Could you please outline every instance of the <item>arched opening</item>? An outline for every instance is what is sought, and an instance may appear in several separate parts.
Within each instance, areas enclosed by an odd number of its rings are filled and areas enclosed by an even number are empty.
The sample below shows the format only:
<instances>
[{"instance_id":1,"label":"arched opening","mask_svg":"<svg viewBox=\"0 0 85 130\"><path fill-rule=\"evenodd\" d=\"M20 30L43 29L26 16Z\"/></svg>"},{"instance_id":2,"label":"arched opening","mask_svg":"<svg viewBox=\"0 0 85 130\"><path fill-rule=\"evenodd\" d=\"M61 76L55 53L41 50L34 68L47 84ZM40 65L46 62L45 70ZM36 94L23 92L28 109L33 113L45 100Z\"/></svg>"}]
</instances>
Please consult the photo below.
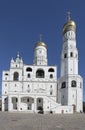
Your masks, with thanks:
<instances>
[{"instance_id":1,"label":"arched opening","mask_svg":"<svg viewBox=\"0 0 85 130\"><path fill-rule=\"evenodd\" d=\"M71 87L76 87L76 82L77 81L73 80L71 82Z\"/></svg>"},{"instance_id":2,"label":"arched opening","mask_svg":"<svg viewBox=\"0 0 85 130\"><path fill-rule=\"evenodd\" d=\"M4 100L4 110L7 111L8 111L8 98L7 96Z\"/></svg>"},{"instance_id":3,"label":"arched opening","mask_svg":"<svg viewBox=\"0 0 85 130\"><path fill-rule=\"evenodd\" d=\"M8 73L5 73L6 76L8 76Z\"/></svg>"},{"instance_id":4,"label":"arched opening","mask_svg":"<svg viewBox=\"0 0 85 130\"><path fill-rule=\"evenodd\" d=\"M50 72L54 72L54 70L55 69L51 68L47 71Z\"/></svg>"},{"instance_id":5,"label":"arched opening","mask_svg":"<svg viewBox=\"0 0 85 130\"><path fill-rule=\"evenodd\" d=\"M19 79L19 73L18 72L14 72L14 76L13 79L14 81L18 81Z\"/></svg>"},{"instance_id":6,"label":"arched opening","mask_svg":"<svg viewBox=\"0 0 85 130\"><path fill-rule=\"evenodd\" d=\"M30 78L30 74L28 74L27 77Z\"/></svg>"},{"instance_id":7,"label":"arched opening","mask_svg":"<svg viewBox=\"0 0 85 130\"><path fill-rule=\"evenodd\" d=\"M26 71L32 72L32 68L28 67L27 69L26 67Z\"/></svg>"},{"instance_id":8,"label":"arched opening","mask_svg":"<svg viewBox=\"0 0 85 130\"><path fill-rule=\"evenodd\" d=\"M24 109L27 110L32 110L33 102L34 104L34 99L31 97L22 97L21 99L21 103L25 106L21 109L24 110Z\"/></svg>"},{"instance_id":9,"label":"arched opening","mask_svg":"<svg viewBox=\"0 0 85 130\"><path fill-rule=\"evenodd\" d=\"M17 108L18 98L16 97L12 97L12 102L14 111L15 110L17 110Z\"/></svg>"},{"instance_id":10,"label":"arched opening","mask_svg":"<svg viewBox=\"0 0 85 130\"><path fill-rule=\"evenodd\" d=\"M70 55L70 57L73 57L73 52L71 52Z\"/></svg>"},{"instance_id":11,"label":"arched opening","mask_svg":"<svg viewBox=\"0 0 85 130\"><path fill-rule=\"evenodd\" d=\"M53 78L53 74L50 74L50 78L52 79Z\"/></svg>"},{"instance_id":12,"label":"arched opening","mask_svg":"<svg viewBox=\"0 0 85 130\"><path fill-rule=\"evenodd\" d=\"M43 111L43 98L37 98L37 110L42 111Z\"/></svg>"},{"instance_id":13,"label":"arched opening","mask_svg":"<svg viewBox=\"0 0 85 130\"><path fill-rule=\"evenodd\" d=\"M44 78L44 74L45 75L43 70L42 69L38 69L36 73L36 78Z\"/></svg>"},{"instance_id":14,"label":"arched opening","mask_svg":"<svg viewBox=\"0 0 85 130\"><path fill-rule=\"evenodd\" d=\"M76 109L76 105L75 104L71 105L73 106L73 110L75 113Z\"/></svg>"},{"instance_id":15,"label":"arched opening","mask_svg":"<svg viewBox=\"0 0 85 130\"><path fill-rule=\"evenodd\" d=\"M66 88L66 82L62 82L61 88Z\"/></svg>"},{"instance_id":16,"label":"arched opening","mask_svg":"<svg viewBox=\"0 0 85 130\"><path fill-rule=\"evenodd\" d=\"M67 54L65 52L64 57L65 58L67 58Z\"/></svg>"}]
</instances>

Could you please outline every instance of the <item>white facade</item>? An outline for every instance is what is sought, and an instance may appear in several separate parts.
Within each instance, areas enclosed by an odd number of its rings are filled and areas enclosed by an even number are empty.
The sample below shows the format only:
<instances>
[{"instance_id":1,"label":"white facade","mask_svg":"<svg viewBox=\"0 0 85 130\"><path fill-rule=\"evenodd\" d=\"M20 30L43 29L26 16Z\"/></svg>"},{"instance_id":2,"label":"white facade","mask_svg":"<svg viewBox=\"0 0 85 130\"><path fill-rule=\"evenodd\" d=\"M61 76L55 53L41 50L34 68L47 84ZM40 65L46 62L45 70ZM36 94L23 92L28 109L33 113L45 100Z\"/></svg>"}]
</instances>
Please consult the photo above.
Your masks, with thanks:
<instances>
[{"instance_id":1,"label":"white facade","mask_svg":"<svg viewBox=\"0 0 85 130\"><path fill-rule=\"evenodd\" d=\"M83 91L83 83L82 79L80 75L78 75L78 52L76 46L76 39L75 26L71 25L67 26L71 20L64 25L63 30L64 28L63 35L63 45L61 57L61 74L59 80L57 80L57 66L48 66L47 52L47 48L45 43L40 41L41 42L36 43L34 49L34 56L33 65L25 65L22 60L18 54L15 60L12 57L10 64L10 69L7 71L3 71L2 78L2 111L19 111L34 112L36 113L40 111L44 111L44 113L50 112L57 113L73 113L73 109L78 112L82 111L82 103L83 99L82 95Z\"/></svg>"},{"instance_id":2,"label":"white facade","mask_svg":"<svg viewBox=\"0 0 85 130\"><path fill-rule=\"evenodd\" d=\"M67 23L64 25L63 30L63 41L61 57L61 73L60 78L58 82L59 88L58 87L59 93L59 101L60 101L62 105L72 105L74 110L75 111L79 112L83 110L82 106L83 100L83 82L82 78L78 73L78 51L76 47L76 26L75 22L69 19L70 18L69 16Z\"/></svg>"}]
</instances>

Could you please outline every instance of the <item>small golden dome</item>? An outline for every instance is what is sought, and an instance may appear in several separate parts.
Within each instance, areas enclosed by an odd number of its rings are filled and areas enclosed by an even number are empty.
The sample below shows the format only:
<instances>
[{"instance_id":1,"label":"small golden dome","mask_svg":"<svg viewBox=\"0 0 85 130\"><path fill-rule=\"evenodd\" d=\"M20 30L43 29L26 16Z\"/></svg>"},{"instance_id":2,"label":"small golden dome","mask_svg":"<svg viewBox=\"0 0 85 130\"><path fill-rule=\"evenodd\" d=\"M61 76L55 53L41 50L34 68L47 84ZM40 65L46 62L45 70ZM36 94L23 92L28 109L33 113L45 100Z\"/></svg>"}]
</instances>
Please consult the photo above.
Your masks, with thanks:
<instances>
[{"instance_id":1,"label":"small golden dome","mask_svg":"<svg viewBox=\"0 0 85 130\"><path fill-rule=\"evenodd\" d=\"M69 21L68 22L64 24L63 29L63 33L64 33L70 30L76 31L76 25L74 21L71 20Z\"/></svg>"},{"instance_id":2,"label":"small golden dome","mask_svg":"<svg viewBox=\"0 0 85 130\"><path fill-rule=\"evenodd\" d=\"M63 29L63 34L70 30L76 31L76 25L74 21L72 20L71 20L70 16L70 12L67 12L67 22L64 24Z\"/></svg>"},{"instance_id":3,"label":"small golden dome","mask_svg":"<svg viewBox=\"0 0 85 130\"><path fill-rule=\"evenodd\" d=\"M35 47L42 46L46 48L46 44L43 42L40 41L36 43L35 46Z\"/></svg>"}]
</instances>

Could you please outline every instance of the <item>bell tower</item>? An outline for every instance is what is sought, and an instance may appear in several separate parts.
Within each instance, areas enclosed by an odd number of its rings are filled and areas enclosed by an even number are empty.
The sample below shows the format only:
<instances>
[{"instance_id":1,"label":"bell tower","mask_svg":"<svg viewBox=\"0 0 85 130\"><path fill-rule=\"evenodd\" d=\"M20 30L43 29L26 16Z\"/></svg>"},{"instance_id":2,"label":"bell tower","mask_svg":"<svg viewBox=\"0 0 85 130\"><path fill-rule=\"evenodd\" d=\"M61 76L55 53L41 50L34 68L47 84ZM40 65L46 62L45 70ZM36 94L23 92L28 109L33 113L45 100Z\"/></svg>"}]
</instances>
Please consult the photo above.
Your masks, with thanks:
<instances>
[{"instance_id":1,"label":"bell tower","mask_svg":"<svg viewBox=\"0 0 85 130\"><path fill-rule=\"evenodd\" d=\"M74 110L74 111L78 111L78 112L82 111L83 94L83 83L82 78L78 73L78 51L76 45L76 23L72 20L71 19L69 11L67 17L67 22L64 24L62 32L63 36L63 40L61 56L61 64L60 77L59 82L60 100L62 105L72 105Z\"/></svg>"},{"instance_id":2,"label":"bell tower","mask_svg":"<svg viewBox=\"0 0 85 130\"><path fill-rule=\"evenodd\" d=\"M76 47L76 26L75 22L71 20L69 12L67 18L67 23L64 24L63 29L63 44L61 58L61 77L67 74L78 74L78 51Z\"/></svg>"},{"instance_id":3,"label":"bell tower","mask_svg":"<svg viewBox=\"0 0 85 130\"><path fill-rule=\"evenodd\" d=\"M41 34L40 37L40 41L35 44L34 51L34 65L47 65L48 64L47 61L47 47L45 43L43 41L42 43Z\"/></svg>"}]
</instances>

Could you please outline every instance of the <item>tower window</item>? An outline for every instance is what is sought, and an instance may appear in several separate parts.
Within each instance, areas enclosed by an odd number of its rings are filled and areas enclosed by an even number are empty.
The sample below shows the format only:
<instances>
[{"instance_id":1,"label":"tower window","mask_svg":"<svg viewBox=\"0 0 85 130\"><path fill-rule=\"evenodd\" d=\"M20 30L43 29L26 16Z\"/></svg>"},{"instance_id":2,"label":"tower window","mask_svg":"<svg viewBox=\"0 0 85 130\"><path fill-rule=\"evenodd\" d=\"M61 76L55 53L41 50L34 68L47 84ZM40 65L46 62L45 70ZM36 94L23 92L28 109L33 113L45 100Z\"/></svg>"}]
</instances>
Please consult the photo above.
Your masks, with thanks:
<instances>
[{"instance_id":1,"label":"tower window","mask_svg":"<svg viewBox=\"0 0 85 130\"><path fill-rule=\"evenodd\" d=\"M73 57L73 52L71 52L70 55L70 57Z\"/></svg>"},{"instance_id":2,"label":"tower window","mask_svg":"<svg viewBox=\"0 0 85 130\"><path fill-rule=\"evenodd\" d=\"M67 58L67 54L65 52L64 57L65 58Z\"/></svg>"},{"instance_id":3,"label":"tower window","mask_svg":"<svg viewBox=\"0 0 85 130\"><path fill-rule=\"evenodd\" d=\"M76 56L77 58L77 53Z\"/></svg>"},{"instance_id":4,"label":"tower window","mask_svg":"<svg viewBox=\"0 0 85 130\"><path fill-rule=\"evenodd\" d=\"M80 88L82 88L82 83L80 81Z\"/></svg>"},{"instance_id":5,"label":"tower window","mask_svg":"<svg viewBox=\"0 0 85 130\"><path fill-rule=\"evenodd\" d=\"M41 99L39 99L39 104L41 101Z\"/></svg>"},{"instance_id":6,"label":"tower window","mask_svg":"<svg viewBox=\"0 0 85 130\"><path fill-rule=\"evenodd\" d=\"M53 74L50 74L50 78L52 79L53 78Z\"/></svg>"},{"instance_id":7,"label":"tower window","mask_svg":"<svg viewBox=\"0 0 85 130\"><path fill-rule=\"evenodd\" d=\"M14 72L14 78L13 76L14 81L18 81L19 79L19 73L18 72Z\"/></svg>"},{"instance_id":8,"label":"tower window","mask_svg":"<svg viewBox=\"0 0 85 130\"><path fill-rule=\"evenodd\" d=\"M50 85L50 88L52 88L52 85Z\"/></svg>"},{"instance_id":9,"label":"tower window","mask_svg":"<svg viewBox=\"0 0 85 130\"><path fill-rule=\"evenodd\" d=\"M7 77L5 77L5 80L7 80Z\"/></svg>"},{"instance_id":10,"label":"tower window","mask_svg":"<svg viewBox=\"0 0 85 130\"><path fill-rule=\"evenodd\" d=\"M47 71L50 72L54 72L54 70L55 69L51 68Z\"/></svg>"},{"instance_id":11,"label":"tower window","mask_svg":"<svg viewBox=\"0 0 85 130\"><path fill-rule=\"evenodd\" d=\"M29 98L28 97L27 102L29 102Z\"/></svg>"},{"instance_id":12,"label":"tower window","mask_svg":"<svg viewBox=\"0 0 85 130\"><path fill-rule=\"evenodd\" d=\"M7 84L4 85L7 86Z\"/></svg>"},{"instance_id":13,"label":"tower window","mask_svg":"<svg viewBox=\"0 0 85 130\"><path fill-rule=\"evenodd\" d=\"M30 78L30 74L28 74L28 78Z\"/></svg>"},{"instance_id":14,"label":"tower window","mask_svg":"<svg viewBox=\"0 0 85 130\"><path fill-rule=\"evenodd\" d=\"M44 78L44 74L45 75L43 70L42 69L38 69L36 73L36 78Z\"/></svg>"},{"instance_id":15,"label":"tower window","mask_svg":"<svg viewBox=\"0 0 85 130\"><path fill-rule=\"evenodd\" d=\"M50 95L52 95L52 91L50 91Z\"/></svg>"},{"instance_id":16,"label":"tower window","mask_svg":"<svg viewBox=\"0 0 85 130\"><path fill-rule=\"evenodd\" d=\"M76 87L76 82L77 81L73 80L71 82L71 87Z\"/></svg>"},{"instance_id":17,"label":"tower window","mask_svg":"<svg viewBox=\"0 0 85 130\"><path fill-rule=\"evenodd\" d=\"M16 102L18 102L18 99L16 97Z\"/></svg>"},{"instance_id":18,"label":"tower window","mask_svg":"<svg viewBox=\"0 0 85 130\"><path fill-rule=\"evenodd\" d=\"M5 73L6 76L8 76L8 73Z\"/></svg>"},{"instance_id":19,"label":"tower window","mask_svg":"<svg viewBox=\"0 0 85 130\"><path fill-rule=\"evenodd\" d=\"M26 67L26 71L28 71L32 72L32 68L28 67L27 69Z\"/></svg>"},{"instance_id":20,"label":"tower window","mask_svg":"<svg viewBox=\"0 0 85 130\"><path fill-rule=\"evenodd\" d=\"M61 88L66 88L66 82L62 82L62 84Z\"/></svg>"}]
</instances>

